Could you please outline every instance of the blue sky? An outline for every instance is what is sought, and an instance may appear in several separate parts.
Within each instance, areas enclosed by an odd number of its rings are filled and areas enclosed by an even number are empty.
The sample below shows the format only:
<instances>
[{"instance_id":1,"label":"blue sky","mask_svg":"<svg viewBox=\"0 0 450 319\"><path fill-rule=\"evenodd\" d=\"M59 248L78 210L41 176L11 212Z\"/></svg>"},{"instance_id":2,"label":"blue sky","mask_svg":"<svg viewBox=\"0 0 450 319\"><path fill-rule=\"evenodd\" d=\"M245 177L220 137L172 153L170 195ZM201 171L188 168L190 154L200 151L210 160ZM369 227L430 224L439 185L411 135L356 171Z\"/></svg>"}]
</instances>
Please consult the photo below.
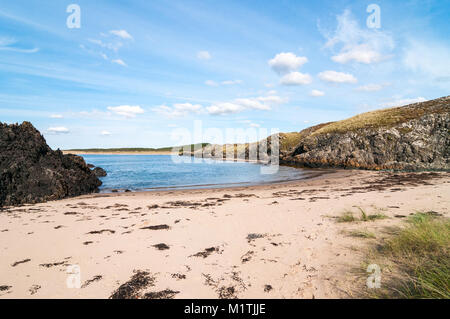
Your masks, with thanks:
<instances>
[{"instance_id":1,"label":"blue sky","mask_svg":"<svg viewBox=\"0 0 450 319\"><path fill-rule=\"evenodd\" d=\"M446 1L255 1L186 1L130 1L62 1L40 0L12 1L0 0L0 121L10 123L30 121L40 130L53 148L122 147L159 147L177 144L171 133L178 128L193 129L195 120L201 120L203 128L261 128L297 131L318 123L342 119L366 111L449 95L450 85L450 2ZM81 28L68 28L66 22L70 14L65 11L73 3L80 6ZM370 28L365 21L371 15L366 9L371 4L377 4L380 10L380 28Z\"/></svg>"}]
</instances>

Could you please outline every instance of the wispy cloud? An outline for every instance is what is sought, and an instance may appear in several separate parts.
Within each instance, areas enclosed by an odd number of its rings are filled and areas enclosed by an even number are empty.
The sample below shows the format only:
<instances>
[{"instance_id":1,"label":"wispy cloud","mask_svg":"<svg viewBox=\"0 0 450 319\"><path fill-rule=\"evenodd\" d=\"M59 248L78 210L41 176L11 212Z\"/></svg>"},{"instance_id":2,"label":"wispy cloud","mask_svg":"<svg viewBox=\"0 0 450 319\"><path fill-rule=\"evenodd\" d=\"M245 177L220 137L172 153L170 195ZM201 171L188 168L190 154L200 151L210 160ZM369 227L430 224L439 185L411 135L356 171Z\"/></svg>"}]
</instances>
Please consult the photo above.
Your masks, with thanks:
<instances>
[{"instance_id":1,"label":"wispy cloud","mask_svg":"<svg viewBox=\"0 0 450 319\"><path fill-rule=\"evenodd\" d=\"M450 47L444 43L439 43L431 41L414 39L415 40L410 39L403 51L402 63L408 69L414 72L419 72L436 79L450 76Z\"/></svg>"},{"instance_id":2,"label":"wispy cloud","mask_svg":"<svg viewBox=\"0 0 450 319\"><path fill-rule=\"evenodd\" d=\"M89 42L93 44L95 44L103 48L117 52L123 45L123 43L119 41L120 42L115 41L109 42L105 42L101 40L97 39L88 39Z\"/></svg>"},{"instance_id":3,"label":"wispy cloud","mask_svg":"<svg viewBox=\"0 0 450 319\"><path fill-rule=\"evenodd\" d=\"M244 82L241 80L224 80L226 81L222 81L221 84L224 85L236 85L241 84Z\"/></svg>"},{"instance_id":4,"label":"wispy cloud","mask_svg":"<svg viewBox=\"0 0 450 319\"><path fill-rule=\"evenodd\" d=\"M110 61L113 63L118 64L122 66L127 66L127 64L121 59L115 59Z\"/></svg>"},{"instance_id":5,"label":"wispy cloud","mask_svg":"<svg viewBox=\"0 0 450 319\"><path fill-rule=\"evenodd\" d=\"M18 41L12 38L6 37L0 37L0 51L8 51L20 53L35 53L39 51L39 48L30 48L30 49L18 47L15 45L18 44Z\"/></svg>"},{"instance_id":6,"label":"wispy cloud","mask_svg":"<svg viewBox=\"0 0 450 319\"><path fill-rule=\"evenodd\" d=\"M261 125L250 120L243 120L242 123L254 128L259 128Z\"/></svg>"},{"instance_id":7,"label":"wispy cloud","mask_svg":"<svg viewBox=\"0 0 450 319\"><path fill-rule=\"evenodd\" d=\"M418 97L416 98L410 98L398 99L383 103L380 104L381 107L391 107L402 106L415 103L427 101L426 100L424 97Z\"/></svg>"},{"instance_id":8,"label":"wispy cloud","mask_svg":"<svg viewBox=\"0 0 450 319\"><path fill-rule=\"evenodd\" d=\"M313 89L310 93L310 96L315 97L320 97L325 95L326 94L322 91L314 89L314 91Z\"/></svg>"},{"instance_id":9,"label":"wispy cloud","mask_svg":"<svg viewBox=\"0 0 450 319\"><path fill-rule=\"evenodd\" d=\"M111 30L110 33L116 36L126 40L131 40L134 38L125 30Z\"/></svg>"},{"instance_id":10,"label":"wispy cloud","mask_svg":"<svg viewBox=\"0 0 450 319\"><path fill-rule=\"evenodd\" d=\"M197 54L197 58L201 60L209 60L213 57L212 56L208 51L199 51Z\"/></svg>"},{"instance_id":11,"label":"wispy cloud","mask_svg":"<svg viewBox=\"0 0 450 319\"><path fill-rule=\"evenodd\" d=\"M215 87L219 86L219 84L215 81L211 80L207 80L206 82L205 80L205 85Z\"/></svg>"},{"instance_id":12,"label":"wispy cloud","mask_svg":"<svg viewBox=\"0 0 450 319\"><path fill-rule=\"evenodd\" d=\"M68 128L64 127L60 126L62 127L49 127L47 130L48 133L53 134L66 134L70 133L70 130Z\"/></svg>"},{"instance_id":13,"label":"wispy cloud","mask_svg":"<svg viewBox=\"0 0 450 319\"><path fill-rule=\"evenodd\" d=\"M243 83L243 81L241 80L226 80L219 82L217 82L212 80L208 80L204 82L206 83L205 84L209 86L216 87L223 85L224 86L238 85Z\"/></svg>"},{"instance_id":14,"label":"wispy cloud","mask_svg":"<svg viewBox=\"0 0 450 319\"><path fill-rule=\"evenodd\" d=\"M345 10L342 14L337 16L337 28L331 35L327 35L322 29L322 32L327 39L325 47L333 50L337 48L337 53L330 58L335 62L345 64L345 63L354 62L366 64L376 63L391 57L391 52L394 47L394 41L391 35L385 32L380 31L376 29L370 29L368 28L362 29L354 18L349 10Z\"/></svg>"},{"instance_id":15,"label":"wispy cloud","mask_svg":"<svg viewBox=\"0 0 450 319\"><path fill-rule=\"evenodd\" d=\"M157 107L153 108L153 110L157 113L171 118L175 117L179 117L186 116L192 114L196 114L201 112L203 108L202 105L198 104L184 103L176 103L178 104L174 104L172 107L165 105L161 105Z\"/></svg>"},{"instance_id":16,"label":"wispy cloud","mask_svg":"<svg viewBox=\"0 0 450 319\"><path fill-rule=\"evenodd\" d=\"M382 90L385 87L391 85L388 83L384 83L380 84L369 84L361 86L355 89L355 90L359 91L368 92L373 92Z\"/></svg>"}]
</instances>

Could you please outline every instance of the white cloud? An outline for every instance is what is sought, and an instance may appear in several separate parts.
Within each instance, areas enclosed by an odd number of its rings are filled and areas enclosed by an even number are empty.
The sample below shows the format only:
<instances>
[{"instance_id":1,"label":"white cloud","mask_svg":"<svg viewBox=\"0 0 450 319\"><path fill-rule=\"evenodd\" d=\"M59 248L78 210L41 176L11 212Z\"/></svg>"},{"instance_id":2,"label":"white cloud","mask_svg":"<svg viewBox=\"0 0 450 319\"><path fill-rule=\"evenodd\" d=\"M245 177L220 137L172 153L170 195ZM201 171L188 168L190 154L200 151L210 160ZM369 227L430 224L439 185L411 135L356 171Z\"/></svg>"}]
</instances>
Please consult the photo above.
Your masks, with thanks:
<instances>
[{"instance_id":1,"label":"white cloud","mask_svg":"<svg viewBox=\"0 0 450 319\"><path fill-rule=\"evenodd\" d=\"M172 107L165 105L161 105L152 109L154 111L160 114L171 118L175 117L179 117L186 116L190 114L196 114L201 112L203 107L199 104L183 103L176 103L178 104L174 104Z\"/></svg>"},{"instance_id":2,"label":"white cloud","mask_svg":"<svg viewBox=\"0 0 450 319\"><path fill-rule=\"evenodd\" d=\"M212 80L208 80L204 82L206 83L205 84L209 86L217 87L219 84L216 82Z\"/></svg>"},{"instance_id":3,"label":"white cloud","mask_svg":"<svg viewBox=\"0 0 450 319\"><path fill-rule=\"evenodd\" d=\"M236 113L240 112L244 110L244 107L235 103L226 102L224 103L220 103L214 104L206 108L209 114L214 115L219 115Z\"/></svg>"},{"instance_id":4,"label":"white cloud","mask_svg":"<svg viewBox=\"0 0 450 319\"><path fill-rule=\"evenodd\" d=\"M385 107L394 107L407 105L415 103L427 101L426 100L424 97L416 97L418 98L413 98L399 99L384 103L380 104L380 106Z\"/></svg>"},{"instance_id":5,"label":"white cloud","mask_svg":"<svg viewBox=\"0 0 450 319\"><path fill-rule=\"evenodd\" d=\"M220 115L238 113L247 110L270 110L273 105L281 104L287 101L279 96L260 96L262 97L243 98L239 98L229 102L222 102L213 104L206 108L207 112L212 115Z\"/></svg>"},{"instance_id":6,"label":"white cloud","mask_svg":"<svg viewBox=\"0 0 450 319\"><path fill-rule=\"evenodd\" d=\"M276 95L273 94L271 95L259 97L257 99L265 103L274 104L281 104L286 102L287 100Z\"/></svg>"},{"instance_id":7,"label":"white cloud","mask_svg":"<svg viewBox=\"0 0 450 319\"><path fill-rule=\"evenodd\" d=\"M262 103L264 102L259 99L251 98L239 98L234 100L235 103L242 106L243 108L248 109L265 110L269 110L271 109L270 105Z\"/></svg>"},{"instance_id":8,"label":"white cloud","mask_svg":"<svg viewBox=\"0 0 450 319\"><path fill-rule=\"evenodd\" d=\"M114 59L116 60L113 60L110 62L121 65L122 66L127 66L127 65L123 60L119 59Z\"/></svg>"},{"instance_id":9,"label":"white cloud","mask_svg":"<svg viewBox=\"0 0 450 319\"><path fill-rule=\"evenodd\" d=\"M47 132L55 134L66 134L70 132L70 130L68 128L64 127L49 127L47 130Z\"/></svg>"},{"instance_id":10,"label":"white cloud","mask_svg":"<svg viewBox=\"0 0 450 319\"><path fill-rule=\"evenodd\" d=\"M103 136L108 136L112 135L112 133L108 131L104 130L99 133Z\"/></svg>"},{"instance_id":11,"label":"white cloud","mask_svg":"<svg viewBox=\"0 0 450 319\"><path fill-rule=\"evenodd\" d=\"M259 124L255 123L250 123L249 126L251 127L258 128L261 126Z\"/></svg>"},{"instance_id":12,"label":"white cloud","mask_svg":"<svg viewBox=\"0 0 450 319\"><path fill-rule=\"evenodd\" d=\"M292 72L285 75L281 78L280 83L284 85L304 85L309 84L312 82L312 78L309 74L305 74L298 72Z\"/></svg>"},{"instance_id":13,"label":"white cloud","mask_svg":"<svg viewBox=\"0 0 450 319\"><path fill-rule=\"evenodd\" d=\"M332 71L331 72L330 70L319 73L318 76L321 80L328 82L337 83L357 83L357 79L351 74L347 73Z\"/></svg>"},{"instance_id":14,"label":"white cloud","mask_svg":"<svg viewBox=\"0 0 450 319\"><path fill-rule=\"evenodd\" d=\"M222 81L221 84L224 85L233 85L242 84L243 81L241 80L225 80L227 81Z\"/></svg>"},{"instance_id":15,"label":"white cloud","mask_svg":"<svg viewBox=\"0 0 450 319\"><path fill-rule=\"evenodd\" d=\"M111 116L111 112L100 111L96 109L95 109L91 111L82 111L70 114L77 117L82 116L80 117L87 118L102 118Z\"/></svg>"},{"instance_id":16,"label":"white cloud","mask_svg":"<svg viewBox=\"0 0 450 319\"><path fill-rule=\"evenodd\" d=\"M197 58L201 60L208 60L212 58L211 54L207 51L199 51L197 54Z\"/></svg>"},{"instance_id":17,"label":"white cloud","mask_svg":"<svg viewBox=\"0 0 450 319\"><path fill-rule=\"evenodd\" d=\"M305 57L301 57L297 56L293 53L289 52L283 52L278 54L272 59L268 63L271 68L280 75L288 73L297 69L307 62L309 60Z\"/></svg>"},{"instance_id":18,"label":"white cloud","mask_svg":"<svg viewBox=\"0 0 450 319\"><path fill-rule=\"evenodd\" d=\"M122 105L123 106L118 106L114 107L110 106L106 108L115 114L129 118L133 118L137 116L136 115L144 113L144 111L140 106L136 106Z\"/></svg>"},{"instance_id":19,"label":"white cloud","mask_svg":"<svg viewBox=\"0 0 450 319\"><path fill-rule=\"evenodd\" d=\"M354 61L361 63L369 64L380 61L384 58L380 53L374 50L363 44L364 45L359 45L332 57L333 61L344 64L349 62Z\"/></svg>"},{"instance_id":20,"label":"white cloud","mask_svg":"<svg viewBox=\"0 0 450 319\"><path fill-rule=\"evenodd\" d=\"M110 33L123 39L131 40L134 38L125 30L111 30Z\"/></svg>"},{"instance_id":21,"label":"white cloud","mask_svg":"<svg viewBox=\"0 0 450 319\"><path fill-rule=\"evenodd\" d=\"M328 40L324 47L332 49L338 46L337 53L332 58L333 62L344 63L354 62L368 64L379 62L391 57L390 53L394 47L394 40L389 34L376 29L360 28L358 23L349 10L345 10L342 14L337 16L337 20L338 24L336 29L331 36L325 35Z\"/></svg>"},{"instance_id":22,"label":"white cloud","mask_svg":"<svg viewBox=\"0 0 450 319\"><path fill-rule=\"evenodd\" d=\"M361 86L355 89L358 91L371 92L378 91L384 88L384 87L389 85L388 83L385 83L381 84L369 84Z\"/></svg>"},{"instance_id":23,"label":"white cloud","mask_svg":"<svg viewBox=\"0 0 450 319\"><path fill-rule=\"evenodd\" d=\"M314 91L313 89L310 93L310 96L316 97L320 97L325 95L326 94L322 91L314 89Z\"/></svg>"},{"instance_id":24,"label":"white cloud","mask_svg":"<svg viewBox=\"0 0 450 319\"><path fill-rule=\"evenodd\" d=\"M243 83L243 81L241 80L226 80L219 83L215 81L211 80L204 81L206 85L216 87L220 85L230 86L231 85L235 85Z\"/></svg>"},{"instance_id":25,"label":"white cloud","mask_svg":"<svg viewBox=\"0 0 450 319\"><path fill-rule=\"evenodd\" d=\"M61 119L64 117L62 115L58 114L54 114L50 115L50 118L55 119Z\"/></svg>"}]
</instances>

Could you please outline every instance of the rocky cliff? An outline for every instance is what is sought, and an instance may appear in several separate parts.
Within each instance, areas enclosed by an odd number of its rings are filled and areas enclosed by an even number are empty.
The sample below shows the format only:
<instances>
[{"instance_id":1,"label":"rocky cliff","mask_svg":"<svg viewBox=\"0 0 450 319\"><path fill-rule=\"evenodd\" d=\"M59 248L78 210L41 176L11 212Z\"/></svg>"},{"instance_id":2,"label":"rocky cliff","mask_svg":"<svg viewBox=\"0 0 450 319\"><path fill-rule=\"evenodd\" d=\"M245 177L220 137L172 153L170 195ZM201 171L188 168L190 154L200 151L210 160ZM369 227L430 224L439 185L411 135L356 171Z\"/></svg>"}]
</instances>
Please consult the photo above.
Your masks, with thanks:
<instances>
[{"instance_id":1,"label":"rocky cliff","mask_svg":"<svg viewBox=\"0 0 450 319\"><path fill-rule=\"evenodd\" d=\"M301 138L295 148L289 152L281 153L279 162L308 167L335 167L373 169L416 170L450 170L450 96L438 99L406 106L365 113L346 120L326 124L310 131Z\"/></svg>"},{"instance_id":2,"label":"rocky cliff","mask_svg":"<svg viewBox=\"0 0 450 319\"><path fill-rule=\"evenodd\" d=\"M89 168L81 157L73 155L63 155L61 151L54 151L47 145L43 136L28 122L24 122L20 125L9 125L0 123L0 206L18 205L28 203L34 203L97 192L101 182Z\"/></svg>"}]
</instances>

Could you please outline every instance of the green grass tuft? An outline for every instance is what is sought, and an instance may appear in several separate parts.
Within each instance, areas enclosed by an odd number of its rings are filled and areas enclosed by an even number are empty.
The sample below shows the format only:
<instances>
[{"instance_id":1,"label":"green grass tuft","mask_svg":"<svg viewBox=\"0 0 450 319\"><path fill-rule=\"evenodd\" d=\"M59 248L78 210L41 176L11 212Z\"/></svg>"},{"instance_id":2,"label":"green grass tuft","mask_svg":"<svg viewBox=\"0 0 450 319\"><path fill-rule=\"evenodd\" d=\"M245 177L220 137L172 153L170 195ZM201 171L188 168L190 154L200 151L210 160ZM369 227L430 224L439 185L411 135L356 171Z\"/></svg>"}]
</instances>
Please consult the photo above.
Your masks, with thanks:
<instances>
[{"instance_id":1,"label":"green grass tuft","mask_svg":"<svg viewBox=\"0 0 450 319\"><path fill-rule=\"evenodd\" d=\"M372 233L368 231L351 231L350 234L350 236L360 238L364 238L369 239L376 238L375 234Z\"/></svg>"},{"instance_id":2,"label":"green grass tuft","mask_svg":"<svg viewBox=\"0 0 450 319\"><path fill-rule=\"evenodd\" d=\"M358 220L354 217L354 216L352 212L348 211L346 212L345 212L339 217L338 218L338 222L342 223L345 222L353 222Z\"/></svg>"},{"instance_id":3,"label":"green grass tuft","mask_svg":"<svg viewBox=\"0 0 450 319\"><path fill-rule=\"evenodd\" d=\"M409 218L407 227L378 248L377 257L383 259L395 269L392 275L387 275L381 290L376 292L374 297L393 298L439 298L450 299L450 220L436 217L426 213L418 213Z\"/></svg>"},{"instance_id":4,"label":"green grass tuft","mask_svg":"<svg viewBox=\"0 0 450 319\"><path fill-rule=\"evenodd\" d=\"M388 218L386 215L380 213L368 215L362 208L358 207L359 208L361 217L359 219L355 217L353 212L351 211L346 211L339 217L337 218L338 222L345 222L366 221L371 221Z\"/></svg>"}]
</instances>

